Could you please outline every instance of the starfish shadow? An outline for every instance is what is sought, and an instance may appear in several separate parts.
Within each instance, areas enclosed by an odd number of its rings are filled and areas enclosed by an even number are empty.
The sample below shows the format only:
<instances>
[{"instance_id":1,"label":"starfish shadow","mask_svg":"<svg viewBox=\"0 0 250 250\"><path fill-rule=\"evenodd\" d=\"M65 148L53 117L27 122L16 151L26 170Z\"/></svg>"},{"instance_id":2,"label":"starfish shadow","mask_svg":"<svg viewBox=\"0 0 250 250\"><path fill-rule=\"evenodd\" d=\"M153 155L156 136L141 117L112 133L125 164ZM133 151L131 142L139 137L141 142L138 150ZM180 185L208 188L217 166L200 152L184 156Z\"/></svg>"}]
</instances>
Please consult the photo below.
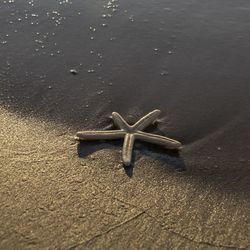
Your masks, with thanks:
<instances>
[{"instance_id":1,"label":"starfish shadow","mask_svg":"<svg viewBox=\"0 0 250 250\"><path fill-rule=\"evenodd\" d=\"M174 167L177 172L182 172L187 170L187 168L184 160L181 155L179 150L169 149L153 144L145 142L143 144L139 143L141 149L140 150L143 154L152 157L152 153L155 160L156 159L164 164L166 164ZM156 121L156 122L147 127L146 131L151 133L154 132L160 135L164 134L162 130L158 127L159 121Z\"/></svg>"},{"instance_id":2,"label":"starfish shadow","mask_svg":"<svg viewBox=\"0 0 250 250\"><path fill-rule=\"evenodd\" d=\"M123 164L124 171L128 177L132 177L133 176L134 162L135 161L133 161L130 166L125 166L127 165Z\"/></svg>"},{"instance_id":3,"label":"starfish shadow","mask_svg":"<svg viewBox=\"0 0 250 250\"><path fill-rule=\"evenodd\" d=\"M100 150L105 149L117 147L122 145L121 142L117 141L108 142L104 141L85 141L87 142L82 141L78 143L77 147L77 151L78 155L80 158L84 158L93 153Z\"/></svg>"},{"instance_id":4,"label":"starfish shadow","mask_svg":"<svg viewBox=\"0 0 250 250\"><path fill-rule=\"evenodd\" d=\"M163 163L174 167L177 172L181 172L186 170L186 165L178 150L170 150L148 143L143 143L138 142L135 146L135 149L133 153L131 165L127 166L123 164L124 171L128 177L133 177L134 164L139 154L148 156L153 158ZM122 141L98 141L100 142L92 141L87 141L85 142L81 141L77 146L77 153L80 158L84 158L90 155L95 152L103 149L112 148L122 147Z\"/></svg>"},{"instance_id":5,"label":"starfish shadow","mask_svg":"<svg viewBox=\"0 0 250 250\"><path fill-rule=\"evenodd\" d=\"M88 141L84 142L82 141L78 143L77 148L77 152L79 157L81 158L85 158L95 152L103 149L116 148L120 147L121 149L122 147L122 142L120 141L111 141L113 142L107 141L98 141L100 142L92 141ZM132 161L130 166L126 166L125 164L122 164L124 171L128 177L132 177L133 175L134 164L136 157L136 152L133 153Z\"/></svg>"},{"instance_id":6,"label":"starfish shadow","mask_svg":"<svg viewBox=\"0 0 250 250\"><path fill-rule=\"evenodd\" d=\"M140 151L142 154L150 157L161 162L163 164L169 165L174 167L175 171L180 172L186 171L187 169L185 162L181 155L179 150L172 150L160 147L160 146L149 144L151 143L146 143L144 142L142 146L142 144L138 144L140 145Z\"/></svg>"}]
</instances>

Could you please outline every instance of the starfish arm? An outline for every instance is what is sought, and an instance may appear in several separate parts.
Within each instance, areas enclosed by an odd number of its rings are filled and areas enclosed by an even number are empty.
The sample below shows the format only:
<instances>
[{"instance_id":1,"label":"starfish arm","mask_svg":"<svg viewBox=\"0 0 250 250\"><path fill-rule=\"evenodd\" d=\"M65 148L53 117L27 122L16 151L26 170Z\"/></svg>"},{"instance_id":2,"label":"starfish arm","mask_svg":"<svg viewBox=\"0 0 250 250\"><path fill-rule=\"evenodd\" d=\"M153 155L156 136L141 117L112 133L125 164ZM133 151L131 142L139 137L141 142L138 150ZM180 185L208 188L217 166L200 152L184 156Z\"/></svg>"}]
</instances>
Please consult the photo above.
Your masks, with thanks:
<instances>
[{"instance_id":1,"label":"starfish arm","mask_svg":"<svg viewBox=\"0 0 250 250\"><path fill-rule=\"evenodd\" d=\"M134 134L130 134L128 132L125 136L124 141L122 155L122 159L125 166L129 166L131 164L132 156L133 147L135 138Z\"/></svg>"},{"instance_id":2,"label":"starfish arm","mask_svg":"<svg viewBox=\"0 0 250 250\"><path fill-rule=\"evenodd\" d=\"M119 128L127 131L130 130L130 126L122 117L119 113L115 112L113 112L112 115L113 120L116 126L119 127Z\"/></svg>"},{"instance_id":3,"label":"starfish arm","mask_svg":"<svg viewBox=\"0 0 250 250\"><path fill-rule=\"evenodd\" d=\"M167 137L162 136L149 133L138 131L135 134L136 139L137 139L151 143L159 145L164 146L167 148L172 149L180 149L182 145L179 141L174 140Z\"/></svg>"},{"instance_id":4,"label":"starfish arm","mask_svg":"<svg viewBox=\"0 0 250 250\"><path fill-rule=\"evenodd\" d=\"M131 129L136 130L142 130L144 129L155 121L160 114L161 112L161 111L157 109L149 113L143 117L131 127L133 128Z\"/></svg>"},{"instance_id":5,"label":"starfish arm","mask_svg":"<svg viewBox=\"0 0 250 250\"><path fill-rule=\"evenodd\" d=\"M83 131L77 132L77 136L76 134L78 140L99 140L116 139L120 139L124 137L125 136L125 132L122 130L110 130L108 131Z\"/></svg>"}]
</instances>

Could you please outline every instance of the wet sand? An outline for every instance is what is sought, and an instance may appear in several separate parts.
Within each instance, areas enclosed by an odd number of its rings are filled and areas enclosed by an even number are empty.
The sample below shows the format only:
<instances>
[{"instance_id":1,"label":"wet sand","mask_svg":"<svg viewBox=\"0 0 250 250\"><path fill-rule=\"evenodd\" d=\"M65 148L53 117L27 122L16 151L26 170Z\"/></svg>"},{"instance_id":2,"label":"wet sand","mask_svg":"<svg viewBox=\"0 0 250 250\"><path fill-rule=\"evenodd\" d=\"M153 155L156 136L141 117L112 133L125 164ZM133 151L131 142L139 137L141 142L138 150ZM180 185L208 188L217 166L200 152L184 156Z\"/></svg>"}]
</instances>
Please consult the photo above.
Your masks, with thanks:
<instances>
[{"instance_id":1,"label":"wet sand","mask_svg":"<svg viewBox=\"0 0 250 250\"><path fill-rule=\"evenodd\" d=\"M55 248L63 249L76 248L82 249L169 248L180 249L247 248L249 244L249 225L250 157L249 101L250 57L250 4L246 1L210 1L206 3L195 1L117 1L109 8L108 1L90 1L54 2L45 1L0 3L0 88L0 129L1 133L0 174L1 205L0 214L1 224L0 249ZM79 145L72 139L76 131L86 129L102 129L111 125L110 115L112 111L119 111L133 124L140 116L156 108L162 109L162 117L157 126L149 129L153 132L166 135L182 142L185 146L179 155L151 145L137 143L134 153L134 165L130 168L124 168L121 163L121 142L107 143L86 143ZM78 74L69 73L74 68Z\"/></svg>"}]
</instances>

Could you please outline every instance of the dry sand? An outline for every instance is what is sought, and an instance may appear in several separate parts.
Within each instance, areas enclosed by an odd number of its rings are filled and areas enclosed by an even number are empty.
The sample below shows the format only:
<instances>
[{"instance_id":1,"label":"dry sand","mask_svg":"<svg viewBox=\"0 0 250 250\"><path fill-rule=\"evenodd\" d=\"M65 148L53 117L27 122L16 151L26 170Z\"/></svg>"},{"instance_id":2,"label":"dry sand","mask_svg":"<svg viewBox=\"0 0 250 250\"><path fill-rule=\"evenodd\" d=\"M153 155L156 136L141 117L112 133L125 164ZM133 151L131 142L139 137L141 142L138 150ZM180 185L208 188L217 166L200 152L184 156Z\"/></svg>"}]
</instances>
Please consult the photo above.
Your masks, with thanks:
<instances>
[{"instance_id":1,"label":"dry sand","mask_svg":"<svg viewBox=\"0 0 250 250\"><path fill-rule=\"evenodd\" d=\"M250 174L250 65L250 1L220 0L201 1L191 0L160 0L152 1L117 0L108 9L108 0L85 0L59 1L41 0L31 1L0 1L0 223L0 249L206 249L249 248L250 231L249 226ZM78 130L91 129L103 129L111 125L110 114L114 111L120 112L131 124L141 116L157 108L162 109L162 117L157 125L148 130L183 142L184 148L180 155L146 144L136 143L134 153L134 166L124 169L121 163L121 142L104 142L77 144L72 138ZM78 74L71 74L69 69L75 69Z\"/></svg>"},{"instance_id":2,"label":"dry sand","mask_svg":"<svg viewBox=\"0 0 250 250\"><path fill-rule=\"evenodd\" d=\"M200 142L199 157L192 161L192 154L184 152L190 160L186 163L188 171L176 172L167 158L159 158L159 153L151 153L147 155L143 155L136 150L138 156L132 178L127 176L121 163L121 154L118 147L110 144L84 158L78 157L76 143L72 138L72 131L61 125L29 118L24 119L1 108L0 113L1 148L0 161L0 216L1 224L0 249L87 249L161 249L206 249L247 248L249 244L249 177L249 159L232 161L233 156L229 162L224 156L225 147L220 151L214 149L214 153L208 158L202 148L204 144ZM217 137L211 141L216 142Z\"/></svg>"}]
</instances>

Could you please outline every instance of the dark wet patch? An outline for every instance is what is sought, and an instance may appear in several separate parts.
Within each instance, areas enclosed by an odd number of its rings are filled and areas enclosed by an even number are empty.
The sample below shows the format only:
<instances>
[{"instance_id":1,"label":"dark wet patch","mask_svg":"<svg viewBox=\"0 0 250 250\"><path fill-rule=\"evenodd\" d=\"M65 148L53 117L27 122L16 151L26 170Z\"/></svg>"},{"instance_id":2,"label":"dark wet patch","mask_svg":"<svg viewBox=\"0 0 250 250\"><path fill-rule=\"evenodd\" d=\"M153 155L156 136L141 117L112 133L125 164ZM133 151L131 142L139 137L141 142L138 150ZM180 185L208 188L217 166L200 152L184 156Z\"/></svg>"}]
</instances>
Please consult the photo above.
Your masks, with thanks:
<instances>
[{"instance_id":1,"label":"dark wet patch","mask_svg":"<svg viewBox=\"0 0 250 250\"><path fill-rule=\"evenodd\" d=\"M62 4L58 1L40 0L36 1L18 1L0 4L0 52L1 56L0 67L0 104L25 116L33 116L64 123L75 131L87 129L104 129L110 127L110 116L113 111L119 111L131 124L156 107L163 111L158 124L149 128L148 131L168 136L182 142L185 148L180 157L162 149L156 149L146 145L139 149L140 154L144 154L182 170L186 164L183 159L188 163L186 172L193 175L197 180L203 180L203 173L192 172L193 161L202 168L207 163L199 160L205 156L216 155L212 148L221 147L223 171L227 172L233 169L230 159L244 156L248 161L247 155L249 151L248 144L235 146L235 138L243 139L249 130L242 131L242 124L237 122L229 128L234 137L229 142L223 129L235 119L247 117L249 109L250 84L249 86L250 42L249 24L250 20L250 3L246 1L219 1L214 0L206 2L188 1L144 1L119 1L119 5L108 8L105 1L66 1ZM110 144L88 143L81 154L88 154ZM238 170L245 174L245 164L239 161ZM219 136L220 140L214 145L214 134ZM215 185L220 186L220 177L209 180L217 180ZM79 74L72 75L69 69L75 69ZM226 164L231 165L227 171ZM214 158L212 164L217 164ZM205 146L209 149L204 152ZM244 177L239 173L239 178Z\"/></svg>"}]
</instances>

